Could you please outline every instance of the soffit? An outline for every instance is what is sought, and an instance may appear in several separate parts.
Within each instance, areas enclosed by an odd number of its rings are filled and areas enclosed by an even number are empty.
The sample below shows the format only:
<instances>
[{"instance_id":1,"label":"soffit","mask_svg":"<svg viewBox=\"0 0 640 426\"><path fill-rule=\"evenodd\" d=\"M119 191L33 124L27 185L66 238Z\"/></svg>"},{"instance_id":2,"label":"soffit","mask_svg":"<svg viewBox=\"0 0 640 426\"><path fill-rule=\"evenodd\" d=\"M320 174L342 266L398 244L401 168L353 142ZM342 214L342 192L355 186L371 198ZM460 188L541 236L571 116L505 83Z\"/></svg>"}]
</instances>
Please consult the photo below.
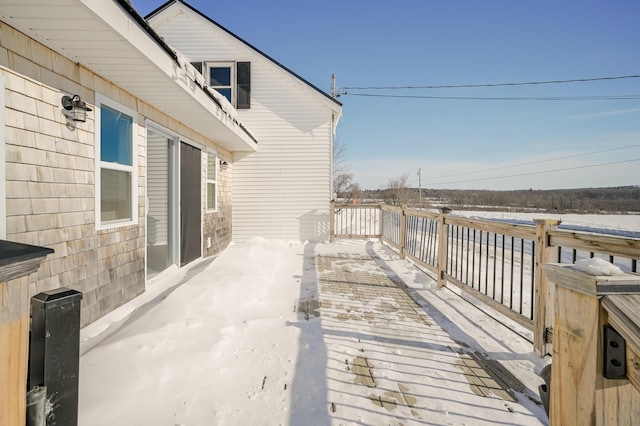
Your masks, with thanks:
<instances>
[{"instance_id":1,"label":"soffit","mask_svg":"<svg viewBox=\"0 0 640 426\"><path fill-rule=\"evenodd\" d=\"M197 131L209 137L231 151L255 151L257 147L255 140L239 121L232 111L228 112L208 96L171 54L152 37L129 12L114 0L0 0L0 15L4 21L50 48L84 66L128 91Z\"/></svg>"}]
</instances>

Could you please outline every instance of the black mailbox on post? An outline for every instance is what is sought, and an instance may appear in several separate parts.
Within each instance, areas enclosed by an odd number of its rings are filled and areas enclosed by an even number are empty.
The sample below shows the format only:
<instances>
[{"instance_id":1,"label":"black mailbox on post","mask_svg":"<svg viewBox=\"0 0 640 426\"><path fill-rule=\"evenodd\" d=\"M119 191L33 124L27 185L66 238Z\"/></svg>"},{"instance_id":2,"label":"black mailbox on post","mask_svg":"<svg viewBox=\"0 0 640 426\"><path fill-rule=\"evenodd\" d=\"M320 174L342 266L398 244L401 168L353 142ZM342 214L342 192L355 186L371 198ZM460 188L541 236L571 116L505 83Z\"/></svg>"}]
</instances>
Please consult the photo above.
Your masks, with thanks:
<instances>
[{"instance_id":1,"label":"black mailbox on post","mask_svg":"<svg viewBox=\"0 0 640 426\"><path fill-rule=\"evenodd\" d=\"M28 389L45 385L49 410L47 414L47 425L77 425L78 419L79 346L80 336L80 316L82 293L65 287L36 294L31 300L31 326Z\"/></svg>"}]
</instances>

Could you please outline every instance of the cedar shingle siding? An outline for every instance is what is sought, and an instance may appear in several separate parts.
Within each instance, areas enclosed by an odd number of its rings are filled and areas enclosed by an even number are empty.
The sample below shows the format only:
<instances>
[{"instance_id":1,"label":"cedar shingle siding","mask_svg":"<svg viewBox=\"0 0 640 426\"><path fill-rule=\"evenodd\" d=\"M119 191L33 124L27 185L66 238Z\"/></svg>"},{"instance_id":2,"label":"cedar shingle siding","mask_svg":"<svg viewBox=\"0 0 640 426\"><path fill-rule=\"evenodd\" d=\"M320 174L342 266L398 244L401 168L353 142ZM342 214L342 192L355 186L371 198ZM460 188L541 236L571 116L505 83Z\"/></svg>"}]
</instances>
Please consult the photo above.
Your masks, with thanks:
<instances>
[{"instance_id":1,"label":"cedar shingle siding","mask_svg":"<svg viewBox=\"0 0 640 426\"><path fill-rule=\"evenodd\" d=\"M145 288L145 218L146 136L145 119L149 119L204 146L214 147L221 159L230 161L231 153L96 74L53 51L4 23L0 23L0 74L4 81L5 98L6 198L6 240L54 248L55 253L48 256L37 271L30 278L30 295L63 286L83 292L81 319L83 327L143 292ZM95 216L95 168L94 111L89 113L85 123L79 123L75 129L69 129L61 112L60 99L64 94L78 94L93 108L97 92L138 112L138 150L133 154L138 156L138 224L96 231ZM204 215L205 230L204 241L212 237L212 247L203 251L204 256L216 254L229 244L231 236L230 171L219 176L220 206L217 212Z\"/></svg>"}]
</instances>

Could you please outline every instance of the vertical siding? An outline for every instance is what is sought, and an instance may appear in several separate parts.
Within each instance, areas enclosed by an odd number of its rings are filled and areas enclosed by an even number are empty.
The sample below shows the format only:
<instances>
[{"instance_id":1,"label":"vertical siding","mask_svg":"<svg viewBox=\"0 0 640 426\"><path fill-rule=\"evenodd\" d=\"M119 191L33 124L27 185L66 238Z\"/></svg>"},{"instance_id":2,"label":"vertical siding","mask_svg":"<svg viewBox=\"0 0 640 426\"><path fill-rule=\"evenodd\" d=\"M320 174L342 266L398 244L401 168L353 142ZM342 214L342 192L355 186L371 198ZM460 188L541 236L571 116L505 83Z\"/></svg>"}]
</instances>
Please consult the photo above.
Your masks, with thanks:
<instances>
[{"instance_id":1,"label":"vertical siding","mask_svg":"<svg viewBox=\"0 0 640 426\"><path fill-rule=\"evenodd\" d=\"M331 195L331 150L332 138L331 119L332 111L319 98L320 94L248 47L211 24L185 13L175 16L167 22L159 22L155 29L174 47L192 61L251 61L251 109L238 111L240 119L258 139L258 153L234 157L233 174L233 240L243 241L253 237L304 240L320 240L328 238L328 206Z\"/></svg>"},{"instance_id":2,"label":"vertical siding","mask_svg":"<svg viewBox=\"0 0 640 426\"><path fill-rule=\"evenodd\" d=\"M151 134L147 132L147 190L149 203L147 217L152 219L147 224L147 242L151 245L168 245L169 219L168 211L169 203L169 175L168 171L169 159L169 151L167 139L164 135L155 133Z\"/></svg>"}]
</instances>

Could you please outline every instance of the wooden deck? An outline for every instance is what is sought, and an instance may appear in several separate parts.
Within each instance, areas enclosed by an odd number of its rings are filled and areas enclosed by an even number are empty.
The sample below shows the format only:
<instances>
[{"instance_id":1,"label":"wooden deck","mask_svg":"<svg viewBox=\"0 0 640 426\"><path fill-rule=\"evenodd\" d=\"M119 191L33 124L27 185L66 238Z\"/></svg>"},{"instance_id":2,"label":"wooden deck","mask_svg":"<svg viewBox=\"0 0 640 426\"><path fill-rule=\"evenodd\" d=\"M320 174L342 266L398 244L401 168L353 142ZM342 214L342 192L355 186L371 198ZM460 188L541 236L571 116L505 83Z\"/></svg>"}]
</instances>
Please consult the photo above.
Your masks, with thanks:
<instances>
[{"instance_id":1,"label":"wooden deck","mask_svg":"<svg viewBox=\"0 0 640 426\"><path fill-rule=\"evenodd\" d=\"M509 358L527 358L526 352L507 354L505 345L482 347L478 342L492 340L478 335L477 318L467 318L454 324L449 318L449 311L476 311L467 302L445 289L438 291L434 282L418 270L414 270L426 284L419 287L407 285L392 268L407 264L378 244L375 251L372 243L354 242L335 243L346 247L345 253L338 256L317 256L318 292L307 297L318 302L300 304L313 310L300 312L307 318L319 314L327 352L327 374L329 404L332 418L369 424L508 424L534 425L547 424L546 415L535 390L542 381L534 372L534 363L523 361L510 364L519 366L513 374L506 366ZM519 348L514 351L534 351L531 343L514 334L503 338ZM507 363L500 363L497 353ZM359 245L361 252L352 252ZM341 390L346 384L348 391Z\"/></svg>"}]
</instances>

